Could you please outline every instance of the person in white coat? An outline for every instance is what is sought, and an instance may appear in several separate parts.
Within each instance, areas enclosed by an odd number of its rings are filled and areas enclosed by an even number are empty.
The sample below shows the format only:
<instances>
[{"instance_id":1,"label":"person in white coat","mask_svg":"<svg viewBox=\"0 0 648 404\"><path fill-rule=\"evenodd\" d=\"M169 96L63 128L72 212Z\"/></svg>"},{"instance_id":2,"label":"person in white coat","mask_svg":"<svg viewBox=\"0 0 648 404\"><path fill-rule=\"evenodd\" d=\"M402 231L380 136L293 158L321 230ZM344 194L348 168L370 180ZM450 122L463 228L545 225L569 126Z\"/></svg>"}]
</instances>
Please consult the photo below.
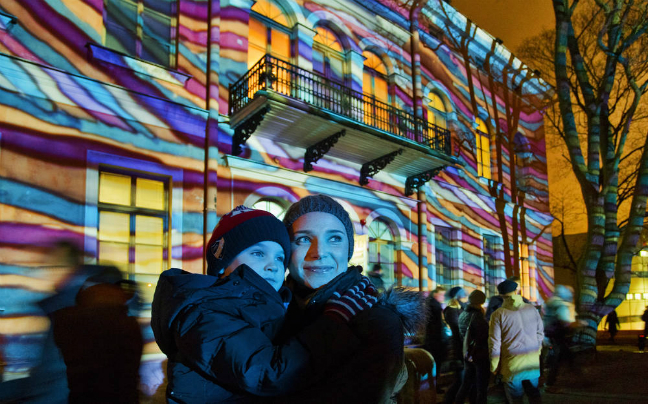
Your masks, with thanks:
<instances>
[{"instance_id":1,"label":"person in white coat","mask_svg":"<svg viewBox=\"0 0 648 404\"><path fill-rule=\"evenodd\" d=\"M540 374L540 355L544 333L542 320L537 310L533 305L524 303L522 296L516 294L518 283L507 280L498 285L498 291L504 298L504 304L492 314L489 327L489 346L491 361L491 373L501 373L507 398L510 404L522 403L525 392L531 404L541 403L540 391L538 389L538 381Z\"/></svg>"}]
</instances>

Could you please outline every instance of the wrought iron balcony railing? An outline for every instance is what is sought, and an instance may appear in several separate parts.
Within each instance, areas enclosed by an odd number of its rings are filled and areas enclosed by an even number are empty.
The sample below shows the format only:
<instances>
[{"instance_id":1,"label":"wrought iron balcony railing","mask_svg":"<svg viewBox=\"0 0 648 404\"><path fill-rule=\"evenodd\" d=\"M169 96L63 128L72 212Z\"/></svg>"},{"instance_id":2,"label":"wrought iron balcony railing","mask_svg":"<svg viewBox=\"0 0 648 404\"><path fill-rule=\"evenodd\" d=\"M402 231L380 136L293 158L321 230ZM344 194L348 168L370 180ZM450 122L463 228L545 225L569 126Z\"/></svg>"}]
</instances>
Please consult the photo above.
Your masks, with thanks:
<instances>
[{"instance_id":1,"label":"wrought iron balcony railing","mask_svg":"<svg viewBox=\"0 0 648 404\"><path fill-rule=\"evenodd\" d=\"M229 114L233 115L251 102L259 91L270 90L282 95L300 100L317 108L329 111L370 127L381 130L400 137L408 139L437 151L450 155L450 130L441 128L402 110L377 100L372 96L355 91L344 85L316 73L305 70L269 55L265 55L242 77L230 87Z\"/></svg>"}]
</instances>

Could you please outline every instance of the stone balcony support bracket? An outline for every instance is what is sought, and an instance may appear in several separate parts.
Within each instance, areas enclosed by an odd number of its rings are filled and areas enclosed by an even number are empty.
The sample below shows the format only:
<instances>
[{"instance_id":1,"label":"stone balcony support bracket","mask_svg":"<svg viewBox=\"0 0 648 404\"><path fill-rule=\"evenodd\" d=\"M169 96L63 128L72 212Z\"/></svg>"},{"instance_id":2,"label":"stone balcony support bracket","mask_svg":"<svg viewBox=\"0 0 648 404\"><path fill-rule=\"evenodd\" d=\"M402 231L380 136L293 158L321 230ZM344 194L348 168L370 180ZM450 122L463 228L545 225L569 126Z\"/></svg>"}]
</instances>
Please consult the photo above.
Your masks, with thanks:
<instances>
[{"instance_id":1,"label":"stone balcony support bracket","mask_svg":"<svg viewBox=\"0 0 648 404\"><path fill-rule=\"evenodd\" d=\"M403 154L403 149L399 149L395 151L377 158L373 160L362 165L360 175L359 183L363 186L369 183L368 179L379 172L395 159L397 155Z\"/></svg>"},{"instance_id":2,"label":"stone balcony support bracket","mask_svg":"<svg viewBox=\"0 0 648 404\"><path fill-rule=\"evenodd\" d=\"M242 153L242 148L263 120L264 117L268 111L269 113L270 107L266 105L262 108L254 113L250 118L236 128L232 141L232 155L238 156Z\"/></svg>"},{"instance_id":3,"label":"stone balcony support bracket","mask_svg":"<svg viewBox=\"0 0 648 404\"><path fill-rule=\"evenodd\" d=\"M407 177L405 185L405 195L408 196L414 193L414 191L425 183L433 178L437 175L444 169L448 166L444 165L409 177Z\"/></svg>"},{"instance_id":4,"label":"stone balcony support bracket","mask_svg":"<svg viewBox=\"0 0 648 404\"><path fill-rule=\"evenodd\" d=\"M314 170L312 164L316 162L326 154L334 145L340 138L346 134L346 130L343 129L307 148L304 159L304 171L307 172Z\"/></svg>"}]
</instances>

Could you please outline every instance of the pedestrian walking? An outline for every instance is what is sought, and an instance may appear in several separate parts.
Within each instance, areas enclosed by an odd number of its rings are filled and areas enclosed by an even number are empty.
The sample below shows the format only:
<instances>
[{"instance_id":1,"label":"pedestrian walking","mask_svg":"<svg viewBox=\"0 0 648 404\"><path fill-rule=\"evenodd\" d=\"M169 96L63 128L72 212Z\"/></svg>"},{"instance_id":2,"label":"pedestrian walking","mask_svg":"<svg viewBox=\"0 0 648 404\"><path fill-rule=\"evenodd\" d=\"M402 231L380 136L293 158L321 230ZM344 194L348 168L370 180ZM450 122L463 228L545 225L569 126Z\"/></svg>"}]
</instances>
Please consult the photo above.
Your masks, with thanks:
<instances>
[{"instance_id":1,"label":"pedestrian walking","mask_svg":"<svg viewBox=\"0 0 648 404\"><path fill-rule=\"evenodd\" d=\"M483 306L486 296L481 290L474 290L468 297L469 306L459 315L459 329L463 343L464 368L461 386L455 399L455 403L460 404L464 403L465 399L470 396L471 404L487 404L487 392L490 375L490 368L488 346L488 324L485 319Z\"/></svg>"},{"instance_id":2,"label":"pedestrian walking","mask_svg":"<svg viewBox=\"0 0 648 404\"><path fill-rule=\"evenodd\" d=\"M427 298L426 303L427 314L424 347L427 351L431 353L437 366L437 371L446 358L446 351L445 347L448 341L448 336L445 330L447 326L444 321L442 303L445 303L446 290L442 287L436 287ZM438 393L444 392L437 386L436 388Z\"/></svg>"},{"instance_id":3,"label":"pedestrian walking","mask_svg":"<svg viewBox=\"0 0 648 404\"><path fill-rule=\"evenodd\" d=\"M498 292L504 296L504 304L492 314L489 326L489 347L491 362L490 368L492 373L501 373L507 399L510 404L522 403L525 392L531 404L541 403L540 392L538 388L538 381L540 374L540 352L544 336L542 320L537 310L533 305L524 303L521 296L516 294L517 282L506 280L498 285Z\"/></svg>"},{"instance_id":4,"label":"pedestrian walking","mask_svg":"<svg viewBox=\"0 0 648 404\"><path fill-rule=\"evenodd\" d=\"M367 276L370 280L379 293L383 293L385 290L382 269L381 265L377 263L373 265L372 271L368 272Z\"/></svg>"},{"instance_id":5,"label":"pedestrian walking","mask_svg":"<svg viewBox=\"0 0 648 404\"><path fill-rule=\"evenodd\" d=\"M504 297L501 295L495 295L497 296L492 296L489 300L486 311L485 316L486 320L489 321L491 316L494 311L501 307L504 301ZM517 288L516 293L519 293L520 289L519 285L520 283L520 278L517 276L512 276L506 279L512 281L518 284ZM530 303L530 301L524 297L522 297L523 303Z\"/></svg>"},{"instance_id":6,"label":"pedestrian walking","mask_svg":"<svg viewBox=\"0 0 648 404\"><path fill-rule=\"evenodd\" d=\"M610 341L615 344L615 337L618 332L618 328L620 328L620 324L617 313L616 313L615 309L607 315L605 326L610 335Z\"/></svg>"},{"instance_id":7,"label":"pedestrian walking","mask_svg":"<svg viewBox=\"0 0 648 404\"><path fill-rule=\"evenodd\" d=\"M573 356L570 349L570 340L573 333L573 329L579 326L575 319L575 307L573 303L573 288L563 285L556 285L554 295L544 303L544 329L549 348L546 358L546 363L548 368L547 379L546 383L549 387L548 391L552 391L557 379L560 369L565 362L571 366L573 363Z\"/></svg>"},{"instance_id":8,"label":"pedestrian walking","mask_svg":"<svg viewBox=\"0 0 648 404\"><path fill-rule=\"evenodd\" d=\"M461 385L462 380L463 362L462 351L463 343L459 329L459 316L466 305L467 295L464 289L458 286L450 289L448 296L450 299L447 306L443 311L444 319L451 331L451 339L449 344L447 344L448 349L447 358L447 369L451 374L450 379L453 381L445 394L444 402L449 404L454 402L457 393Z\"/></svg>"}]
</instances>

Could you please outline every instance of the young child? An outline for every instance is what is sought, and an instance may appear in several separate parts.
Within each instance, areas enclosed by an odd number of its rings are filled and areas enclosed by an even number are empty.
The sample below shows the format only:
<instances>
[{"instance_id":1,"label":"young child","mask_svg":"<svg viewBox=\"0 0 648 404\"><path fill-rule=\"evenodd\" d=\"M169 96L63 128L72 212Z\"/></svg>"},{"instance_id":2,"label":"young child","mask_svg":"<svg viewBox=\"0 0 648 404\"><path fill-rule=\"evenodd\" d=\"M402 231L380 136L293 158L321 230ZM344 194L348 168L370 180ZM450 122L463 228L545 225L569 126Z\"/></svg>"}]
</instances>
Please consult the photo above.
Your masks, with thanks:
<instances>
[{"instance_id":1,"label":"young child","mask_svg":"<svg viewBox=\"0 0 648 404\"><path fill-rule=\"evenodd\" d=\"M168 358L167 377L167 398L169 402L188 403L229 402L259 402L259 396L275 396L302 388L339 363L359 346L359 342L346 323L359 312L369 308L376 302L375 291L366 278L344 294L328 301L325 316L282 345L276 346L271 343L282 324L286 308L291 298L290 291L283 286L286 265L290 252L290 239L283 223L268 212L239 206L222 218L214 230L207 249L208 275L193 274L179 269L166 270L160 277L153 300L151 325L158 345Z\"/></svg>"}]
</instances>

